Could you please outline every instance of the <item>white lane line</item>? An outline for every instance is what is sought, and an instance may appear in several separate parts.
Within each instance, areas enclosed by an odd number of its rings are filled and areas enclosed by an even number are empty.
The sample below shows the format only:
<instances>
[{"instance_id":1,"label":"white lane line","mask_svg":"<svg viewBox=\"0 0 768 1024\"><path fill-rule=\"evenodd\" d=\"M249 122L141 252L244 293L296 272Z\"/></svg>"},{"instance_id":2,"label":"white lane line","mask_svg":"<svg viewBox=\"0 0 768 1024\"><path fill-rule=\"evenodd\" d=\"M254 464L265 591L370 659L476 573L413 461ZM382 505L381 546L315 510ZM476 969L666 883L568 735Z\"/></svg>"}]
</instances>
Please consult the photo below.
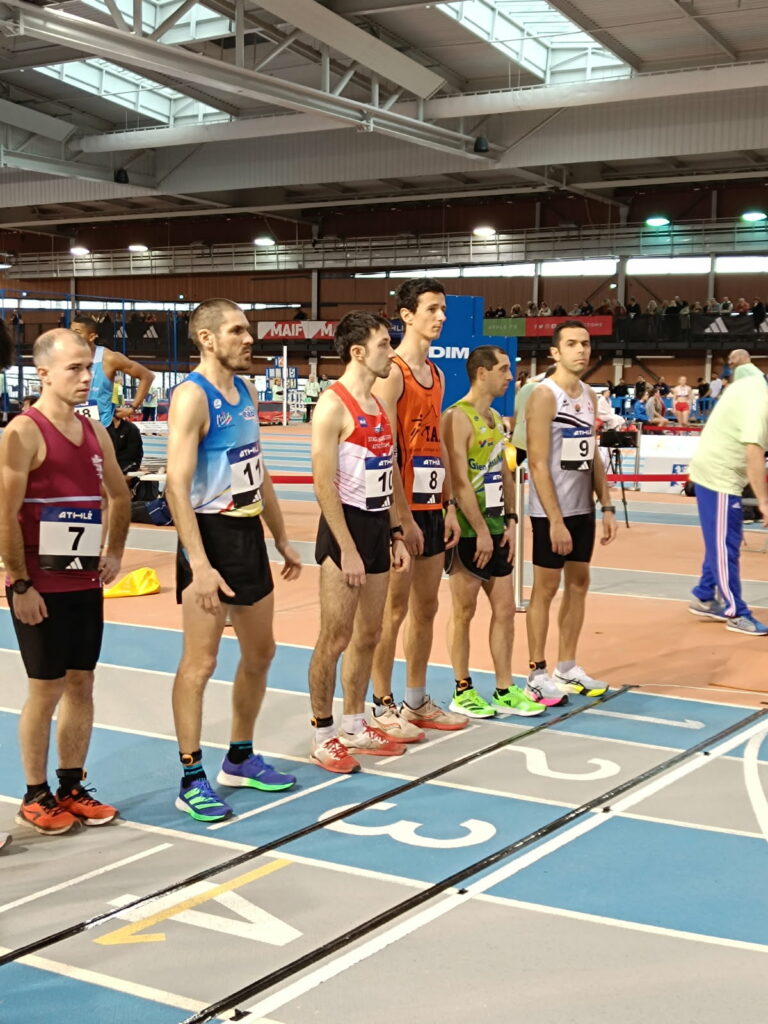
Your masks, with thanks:
<instances>
[{"instance_id":1,"label":"white lane line","mask_svg":"<svg viewBox=\"0 0 768 1024\"><path fill-rule=\"evenodd\" d=\"M385 757L373 763L378 766L391 764L409 755L411 746L413 748L413 752L428 751L432 749L437 745L459 736L465 736L470 732L479 728L479 725L471 725L459 730L446 731L442 735L432 739L431 737L417 745L413 745L409 744L404 754L400 755Z\"/></svg>"},{"instance_id":2,"label":"white lane line","mask_svg":"<svg viewBox=\"0 0 768 1024\"><path fill-rule=\"evenodd\" d=\"M80 883L166 850L172 847L173 843L163 843L149 849L93 870L76 877L30 894L0 906L0 914Z\"/></svg>"},{"instance_id":3,"label":"white lane line","mask_svg":"<svg viewBox=\"0 0 768 1024\"><path fill-rule=\"evenodd\" d=\"M489 894L482 894L476 897L479 901L522 910L542 913L550 916L563 917L589 923L645 933L665 937L681 939L695 942L768 954L768 945L739 940L701 934L675 929L586 913L564 908L551 907Z\"/></svg>"},{"instance_id":4,"label":"white lane line","mask_svg":"<svg viewBox=\"0 0 768 1024\"><path fill-rule=\"evenodd\" d=\"M596 715L615 718L626 719L636 722L640 722L687 729L692 729L696 730L705 728L705 723L700 721L691 719L677 720L641 715L625 712L619 712L594 708L589 708L583 713L592 715Z\"/></svg>"},{"instance_id":5,"label":"white lane line","mask_svg":"<svg viewBox=\"0 0 768 1024\"><path fill-rule=\"evenodd\" d=\"M301 798L311 793L327 788L332 785L348 780L352 776L346 775L341 775L327 781L306 789L299 790L283 798L239 814L232 818L207 826L208 831L215 831L262 813L272 810L277 807Z\"/></svg>"},{"instance_id":6,"label":"white lane line","mask_svg":"<svg viewBox=\"0 0 768 1024\"><path fill-rule=\"evenodd\" d=\"M68 978L116 991L142 999L194 1013L204 1009L206 1004L174 993L91 970L77 967L32 954L21 958L16 962ZM0 954L4 955L13 951L5 947L0 947ZM215 1018L221 1020L226 1018Z\"/></svg>"},{"instance_id":7,"label":"white lane line","mask_svg":"<svg viewBox=\"0 0 768 1024\"><path fill-rule=\"evenodd\" d=\"M744 778L749 799L763 837L768 843L768 803L762 781L759 774L759 751L767 730L765 730L750 739L746 746L743 757L743 764Z\"/></svg>"},{"instance_id":8,"label":"white lane line","mask_svg":"<svg viewBox=\"0 0 768 1024\"><path fill-rule=\"evenodd\" d=\"M514 858L512 862L489 873L460 892L454 891L446 897L308 974L272 995L247 1008L248 1012L263 1016L304 995L318 986L445 915L554 852L559 850L584 835L619 816L626 810L707 764L756 735L766 732L766 723L762 720L711 749L706 757L702 752L634 791L605 810L594 813L532 849Z\"/></svg>"}]
</instances>

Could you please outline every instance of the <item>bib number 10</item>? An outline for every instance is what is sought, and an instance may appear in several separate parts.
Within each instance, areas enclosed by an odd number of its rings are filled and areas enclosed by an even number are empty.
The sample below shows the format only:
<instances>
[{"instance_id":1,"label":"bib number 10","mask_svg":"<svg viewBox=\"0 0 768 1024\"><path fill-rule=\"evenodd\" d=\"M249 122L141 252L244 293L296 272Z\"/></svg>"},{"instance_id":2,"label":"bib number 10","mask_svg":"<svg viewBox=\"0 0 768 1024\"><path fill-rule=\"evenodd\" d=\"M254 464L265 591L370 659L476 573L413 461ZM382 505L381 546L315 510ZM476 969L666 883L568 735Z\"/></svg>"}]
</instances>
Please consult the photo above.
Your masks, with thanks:
<instances>
[{"instance_id":1,"label":"bib number 10","mask_svg":"<svg viewBox=\"0 0 768 1024\"><path fill-rule=\"evenodd\" d=\"M393 489L393 460L391 455L378 457L374 456L365 458L365 496L366 510L386 510L391 506Z\"/></svg>"}]
</instances>

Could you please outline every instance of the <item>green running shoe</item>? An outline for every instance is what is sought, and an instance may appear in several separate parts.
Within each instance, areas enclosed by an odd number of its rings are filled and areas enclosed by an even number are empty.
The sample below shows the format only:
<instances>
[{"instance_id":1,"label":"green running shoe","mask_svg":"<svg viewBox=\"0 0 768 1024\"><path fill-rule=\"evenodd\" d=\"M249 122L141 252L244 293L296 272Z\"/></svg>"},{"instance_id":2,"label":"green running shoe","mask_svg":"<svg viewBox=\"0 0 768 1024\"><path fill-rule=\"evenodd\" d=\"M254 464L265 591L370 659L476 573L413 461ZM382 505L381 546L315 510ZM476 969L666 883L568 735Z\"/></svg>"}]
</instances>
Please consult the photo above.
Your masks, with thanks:
<instances>
[{"instance_id":1,"label":"green running shoe","mask_svg":"<svg viewBox=\"0 0 768 1024\"><path fill-rule=\"evenodd\" d=\"M546 706L527 697L520 688L514 685L509 688L506 694L501 695L495 692L491 701L492 705L498 709L497 713L506 715L510 714L527 717L539 715L547 710Z\"/></svg>"},{"instance_id":2,"label":"green running shoe","mask_svg":"<svg viewBox=\"0 0 768 1024\"><path fill-rule=\"evenodd\" d=\"M480 719L491 718L496 715L496 711L474 688L470 687L465 689L455 691L449 707L450 711L462 714L469 718L476 718Z\"/></svg>"}]
</instances>

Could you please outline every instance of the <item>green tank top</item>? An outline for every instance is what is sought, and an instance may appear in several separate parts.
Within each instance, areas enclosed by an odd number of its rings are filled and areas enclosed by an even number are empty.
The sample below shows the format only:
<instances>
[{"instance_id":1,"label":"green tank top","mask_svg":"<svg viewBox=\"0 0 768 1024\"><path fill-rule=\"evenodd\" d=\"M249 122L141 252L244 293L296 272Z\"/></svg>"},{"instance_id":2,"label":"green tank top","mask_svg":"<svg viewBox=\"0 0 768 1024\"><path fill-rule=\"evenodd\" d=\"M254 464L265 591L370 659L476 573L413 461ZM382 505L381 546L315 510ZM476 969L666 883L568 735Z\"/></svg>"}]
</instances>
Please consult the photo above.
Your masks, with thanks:
<instances>
[{"instance_id":1,"label":"green tank top","mask_svg":"<svg viewBox=\"0 0 768 1024\"><path fill-rule=\"evenodd\" d=\"M491 535L503 534L505 528L502 465L504 454L505 437L501 418L496 410L491 409L494 425L490 427L485 418L477 413L473 405L462 399L452 407L461 410L470 420L474 435L467 452L469 479ZM475 537L476 533L462 512L460 507L457 512L462 537Z\"/></svg>"}]
</instances>

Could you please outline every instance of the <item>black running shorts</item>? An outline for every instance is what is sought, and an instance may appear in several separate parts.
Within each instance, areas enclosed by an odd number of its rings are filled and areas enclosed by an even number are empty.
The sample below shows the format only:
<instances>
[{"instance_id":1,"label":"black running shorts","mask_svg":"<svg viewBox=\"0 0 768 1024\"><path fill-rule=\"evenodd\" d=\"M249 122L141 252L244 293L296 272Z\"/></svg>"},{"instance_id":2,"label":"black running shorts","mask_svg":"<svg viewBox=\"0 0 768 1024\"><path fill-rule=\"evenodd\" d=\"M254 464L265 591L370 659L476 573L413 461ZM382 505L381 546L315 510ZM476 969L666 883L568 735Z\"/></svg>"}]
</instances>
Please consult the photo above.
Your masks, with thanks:
<instances>
[{"instance_id":1,"label":"black running shorts","mask_svg":"<svg viewBox=\"0 0 768 1024\"><path fill-rule=\"evenodd\" d=\"M98 660L101 648L103 628L103 593L101 587L83 590L41 594L47 609L47 617L39 625L28 625L19 621L13 613L14 593L6 587L6 593L23 663L30 679L55 680L63 678L68 670L93 671Z\"/></svg>"},{"instance_id":2,"label":"black running shorts","mask_svg":"<svg viewBox=\"0 0 768 1024\"><path fill-rule=\"evenodd\" d=\"M365 511L352 506L342 505L346 523L359 554L363 562L366 574L376 574L390 571L391 565L390 542L390 520L389 511ZM338 543L322 514L318 526L315 549L315 561L321 565L325 559L330 557L336 566L341 570L341 555Z\"/></svg>"},{"instance_id":3,"label":"black running shorts","mask_svg":"<svg viewBox=\"0 0 768 1024\"><path fill-rule=\"evenodd\" d=\"M424 549L420 557L431 557L435 555L442 554L445 550L444 534L445 530L443 513L441 508L425 510L414 510L412 513L414 520L424 536Z\"/></svg>"},{"instance_id":4,"label":"black running shorts","mask_svg":"<svg viewBox=\"0 0 768 1024\"><path fill-rule=\"evenodd\" d=\"M476 552L476 537L467 538L461 537L457 546L446 551L445 558L445 569L447 573L460 569L481 580L488 581L494 578L506 577L512 573L513 564L507 561L509 547L500 545L504 534L492 535L493 551L490 560L483 568L479 568L473 560Z\"/></svg>"},{"instance_id":5,"label":"black running shorts","mask_svg":"<svg viewBox=\"0 0 768 1024\"><path fill-rule=\"evenodd\" d=\"M550 523L547 517L530 516L533 533L532 563L543 568L562 569L566 561L589 563L592 557L595 538L595 513L564 517L564 522L571 536L573 543L572 551L567 555L560 555L553 552L550 540Z\"/></svg>"},{"instance_id":6,"label":"black running shorts","mask_svg":"<svg viewBox=\"0 0 768 1024\"><path fill-rule=\"evenodd\" d=\"M270 594L274 587L260 516L237 517L220 514L198 514L196 517L206 555L212 567L217 570L234 593L234 598L219 592L221 603L248 606L255 604ZM192 570L184 550L179 546L177 550L176 573L177 602L181 603L183 590L191 584L193 577Z\"/></svg>"}]
</instances>

